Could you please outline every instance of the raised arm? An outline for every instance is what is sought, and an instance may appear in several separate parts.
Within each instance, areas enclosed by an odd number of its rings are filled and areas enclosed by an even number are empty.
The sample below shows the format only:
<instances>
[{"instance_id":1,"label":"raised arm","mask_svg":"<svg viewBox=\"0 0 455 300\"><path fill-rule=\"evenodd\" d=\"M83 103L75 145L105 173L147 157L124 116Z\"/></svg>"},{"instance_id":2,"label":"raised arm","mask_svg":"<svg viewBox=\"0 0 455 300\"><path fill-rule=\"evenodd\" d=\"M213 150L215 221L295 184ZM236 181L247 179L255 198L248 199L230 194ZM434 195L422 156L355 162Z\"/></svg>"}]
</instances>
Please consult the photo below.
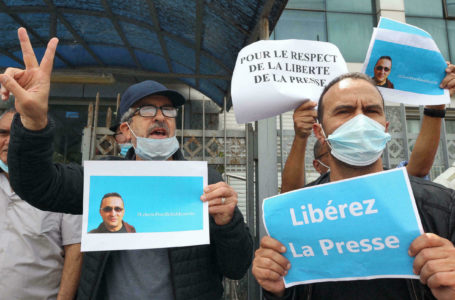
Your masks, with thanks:
<instances>
[{"instance_id":1,"label":"raised arm","mask_svg":"<svg viewBox=\"0 0 455 300\"><path fill-rule=\"evenodd\" d=\"M83 183L82 168L77 165L69 165L53 164L52 160L53 150L52 144L55 130L55 124L47 119L51 72L58 39L54 38L50 40L41 63L38 63L25 28L19 28L18 34L24 61L25 69L8 68L4 74L0 74L1 94L3 100L7 100L12 92L15 96L15 106L19 114L15 116L12 124L8 154L9 174L12 187L20 197L39 209L67 213L78 214L82 213L82 197Z\"/></svg>"},{"instance_id":2,"label":"raised arm","mask_svg":"<svg viewBox=\"0 0 455 300\"><path fill-rule=\"evenodd\" d=\"M305 154L308 138L311 134L312 126L316 119L317 115L315 108L316 103L311 101L306 101L296 109L293 116L294 122L294 128L295 134L293 143L282 174L282 184L281 191L282 193L301 188L305 185Z\"/></svg>"},{"instance_id":3,"label":"raised arm","mask_svg":"<svg viewBox=\"0 0 455 300\"><path fill-rule=\"evenodd\" d=\"M408 174L419 177L423 177L429 174L436 155L440 138L441 123L442 123L445 106L443 105L435 105L433 106L425 106L425 110L420 131L409 160L407 167ZM449 90L451 97L455 92L455 65L448 63L446 70L447 75L446 76L441 83L440 87Z\"/></svg>"},{"instance_id":4,"label":"raised arm","mask_svg":"<svg viewBox=\"0 0 455 300\"><path fill-rule=\"evenodd\" d=\"M40 65L38 63L25 28L18 28L18 35L22 51L25 68L25 70L14 68L10 68L6 69L5 73L0 75L2 100L7 100L12 92L15 96L15 101L16 109L20 115L22 123L27 130L40 130L46 127L47 123L48 102L50 87L50 80L56 48L58 43L58 39L54 38L50 40Z\"/></svg>"}]
</instances>

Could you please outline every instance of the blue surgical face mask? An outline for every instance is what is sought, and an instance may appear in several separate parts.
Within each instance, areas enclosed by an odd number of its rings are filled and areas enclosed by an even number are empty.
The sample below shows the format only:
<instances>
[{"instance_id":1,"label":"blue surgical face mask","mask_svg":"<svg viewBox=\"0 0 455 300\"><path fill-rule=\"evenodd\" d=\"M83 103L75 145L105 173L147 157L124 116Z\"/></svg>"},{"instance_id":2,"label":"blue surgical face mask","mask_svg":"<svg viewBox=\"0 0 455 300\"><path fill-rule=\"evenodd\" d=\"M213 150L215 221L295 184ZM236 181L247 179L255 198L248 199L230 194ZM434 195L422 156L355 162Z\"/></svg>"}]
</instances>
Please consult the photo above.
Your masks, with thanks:
<instances>
[{"instance_id":1,"label":"blue surgical face mask","mask_svg":"<svg viewBox=\"0 0 455 300\"><path fill-rule=\"evenodd\" d=\"M174 154L178 150L179 146L178 140L175 136L168 138L160 139L156 139L140 137L137 137L129 125L128 126L132 133L136 138L136 143L135 152L137 156L144 160L166 160Z\"/></svg>"},{"instance_id":2,"label":"blue surgical face mask","mask_svg":"<svg viewBox=\"0 0 455 300\"><path fill-rule=\"evenodd\" d=\"M0 167L5 173L9 173L7 164L5 164L1 159L0 162Z\"/></svg>"},{"instance_id":3,"label":"blue surgical face mask","mask_svg":"<svg viewBox=\"0 0 455 300\"><path fill-rule=\"evenodd\" d=\"M134 146L130 143L123 143L125 144L120 144L121 152L120 150L120 155L124 157L125 157L128 151L128 150L132 147Z\"/></svg>"},{"instance_id":4,"label":"blue surgical face mask","mask_svg":"<svg viewBox=\"0 0 455 300\"><path fill-rule=\"evenodd\" d=\"M362 114L359 114L339 127L330 135L327 138L328 143L331 148L331 154L339 160L353 166L367 166L372 164L380 158L387 142L391 140L390 134L385 132L385 127L372 119Z\"/></svg>"}]
</instances>

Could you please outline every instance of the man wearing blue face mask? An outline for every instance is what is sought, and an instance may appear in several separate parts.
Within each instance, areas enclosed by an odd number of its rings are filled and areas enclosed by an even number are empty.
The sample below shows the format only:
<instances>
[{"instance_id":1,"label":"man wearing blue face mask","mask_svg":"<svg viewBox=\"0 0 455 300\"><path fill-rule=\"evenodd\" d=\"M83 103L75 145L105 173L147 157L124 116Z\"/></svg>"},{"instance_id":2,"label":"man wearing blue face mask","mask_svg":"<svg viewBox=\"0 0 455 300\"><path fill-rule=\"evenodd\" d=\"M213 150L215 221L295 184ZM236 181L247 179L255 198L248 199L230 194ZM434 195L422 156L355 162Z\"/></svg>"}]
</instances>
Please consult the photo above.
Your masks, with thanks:
<instances>
[{"instance_id":1,"label":"man wearing blue face mask","mask_svg":"<svg viewBox=\"0 0 455 300\"><path fill-rule=\"evenodd\" d=\"M191 299L221 299L223 293L222 280L224 276L234 279L242 278L251 263L253 243L250 233L237 206L237 193L228 185L221 181L221 175L210 167L208 173L208 184L200 200L208 203L210 218L210 245L163 249L152 249L128 251L117 251L87 252L84 257L81 281L78 292L78 299L153 299L168 300ZM12 124L9 160L10 164L12 185L19 194L34 206L44 210L82 214L83 184L83 168L78 165L52 164L52 146L55 129L55 123L47 117L50 77L58 39L52 39L39 66L25 30L21 27L18 31L26 69L9 68L0 76L2 99L8 99L10 92L15 95L17 112ZM186 101L182 95L157 82L150 80L131 85L122 96L119 113L122 117L120 127L123 135L132 142L133 148L126 155L125 160L184 160L175 136L177 109Z\"/></svg>"},{"instance_id":2,"label":"man wearing blue face mask","mask_svg":"<svg viewBox=\"0 0 455 300\"><path fill-rule=\"evenodd\" d=\"M317 172L321 175L322 175L330 171L330 167L328 165L328 154L329 150L322 146L319 140L316 140L316 141L313 148L313 156L314 154L313 166Z\"/></svg>"},{"instance_id":3,"label":"man wearing blue face mask","mask_svg":"<svg viewBox=\"0 0 455 300\"><path fill-rule=\"evenodd\" d=\"M409 254L414 260L413 265L414 273L420 276L420 280L400 279L383 279L329 282L301 285L286 289L282 278L292 266L282 254L287 250L280 242L268 236L264 237L253 261L253 274L263 288L266 299L368 299L455 299L455 223L455 191L410 175L410 181L421 220L426 233L416 238L409 247ZM387 132L388 124L385 118L383 99L374 82L364 74L350 73L334 79L324 90L319 100L318 113L319 124L313 124L314 133L322 145L327 145L330 150L329 159L330 173L320 177L315 184L327 183L383 171L381 154L390 136ZM451 75L442 87L455 90L455 75ZM449 74L453 71L454 66L449 66Z\"/></svg>"},{"instance_id":4,"label":"man wearing blue face mask","mask_svg":"<svg viewBox=\"0 0 455 300\"><path fill-rule=\"evenodd\" d=\"M282 174L282 187L281 192L286 192L301 188L306 184L305 179L305 152L308 138L311 133L311 129L317 118L317 114L315 109L316 103L308 100L304 100L303 104L296 109L293 115L295 136L293 143ZM445 115L445 105L427 105L425 108L420 131L411 154L409 161L403 161L396 167L401 167L406 166L408 174L427 179L438 149L442 120ZM316 150L322 147L315 142L314 157L324 158L324 160L320 159L313 160L313 167L322 175L329 167L325 154L327 151L320 152L325 155L320 157ZM442 81L440 85L442 87L447 86L447 83L451 81L454 75L455 69L451 63L447 62L446 76ZM451 97L455 93L455 89L449 89Z\"/></svg>"},{"instance_id":5,"label":"man wearing blue face mask","mask_svg":"<svg viewBox=\"0 0 455 300\"><path fill-rule=\"evenodd\" d=\"M116 123L116 124L110 127L109 129L114 132L113 137L119 148L119 152L120 156L125 157L130 148L132 148L132 145L128 139L124 136L119 127L120 127L120 123Z\"/></svg>"}]
</instances>

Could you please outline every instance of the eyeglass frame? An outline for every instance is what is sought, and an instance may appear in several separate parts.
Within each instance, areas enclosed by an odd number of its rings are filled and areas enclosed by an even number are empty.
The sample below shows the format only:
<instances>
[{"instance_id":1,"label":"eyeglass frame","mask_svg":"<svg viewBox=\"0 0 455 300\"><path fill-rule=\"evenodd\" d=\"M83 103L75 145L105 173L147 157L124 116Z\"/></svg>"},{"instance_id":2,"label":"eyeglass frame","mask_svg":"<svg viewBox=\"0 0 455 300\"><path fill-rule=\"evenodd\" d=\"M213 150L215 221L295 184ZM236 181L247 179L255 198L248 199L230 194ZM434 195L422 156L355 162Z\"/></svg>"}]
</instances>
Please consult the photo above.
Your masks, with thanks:
<instances>
[{"instance_id":1,"label":"eyeglass frame","mask_svg":"<svg viewBox=\"0 0 455 300\"><path fill-rule=\"evenodd\" d=\"M374 68L378 71L380 71L385 70L383 71L388 72L392 69L390 68L381 66L377 66Z\"/></svg>"},{"instance_id":2,"label":"eyeglass frame","mask_svg":"<svg viewBox=\"0 0 455 300\"><path fill-rule=\"evenodd\" d=\"M162 115L168 118L174 118L174 120L177 116L178 112L177 108L171 105L156 106L152 104L145 104L138 107L132 112L130 117L128 118L130 119L138 113L142 117L156 117L158 110L161 110ZM154 115L152 116L143 116L141 113L141 109L145 107L154 107L155 109L156 110ZM171 108L175 110L175 116L167 116L164 109L162 108Z\"/></svg>"},{"instance_id":3,"label":"eyeglass frame","mask_svg":"<svg viewBox=\"0 0 455 300\"><path fill-rule=\"evenodd\" d=\"M101 210L106 213L109 213L113 211L114 209L115 211L115 212L119 213L123 211L124 209L124 208L117 206L111 207L113 206L104 206L106 207L102 207Z\"/></svg>"},{"instance_id":4,"label":"eyeglass frame","mask_svg":"<svg viewBox=\"0 0 455 300\"><path fill-rule=\"evenodd\" d=\"M328 150L327 152L325 152L321 154L314 158L317 160L318 160L324 156L330 153L329 152Z\"/></svg>"}]
</instances>

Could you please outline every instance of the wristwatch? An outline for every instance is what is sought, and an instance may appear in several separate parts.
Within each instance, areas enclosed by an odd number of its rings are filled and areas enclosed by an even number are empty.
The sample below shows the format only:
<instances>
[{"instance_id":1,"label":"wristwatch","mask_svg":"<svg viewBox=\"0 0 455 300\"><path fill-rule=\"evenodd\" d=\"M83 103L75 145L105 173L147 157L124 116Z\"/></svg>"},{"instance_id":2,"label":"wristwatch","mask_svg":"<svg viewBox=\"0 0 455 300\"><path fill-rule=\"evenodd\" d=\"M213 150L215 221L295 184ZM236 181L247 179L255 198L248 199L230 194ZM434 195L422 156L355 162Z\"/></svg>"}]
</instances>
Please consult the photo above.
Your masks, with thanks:
<instances>
[{"instance_id":1,"label":"wristwatch","mask_svg":"<svg viewBox=\"0 0 455 300\"><path fill-rule=\"evenodd\" d=\"M431 117L440 118L444 118L446 113L446 110L444 109L440 109L424 108L424 115Z\"/></svg>"}]
</instances>

